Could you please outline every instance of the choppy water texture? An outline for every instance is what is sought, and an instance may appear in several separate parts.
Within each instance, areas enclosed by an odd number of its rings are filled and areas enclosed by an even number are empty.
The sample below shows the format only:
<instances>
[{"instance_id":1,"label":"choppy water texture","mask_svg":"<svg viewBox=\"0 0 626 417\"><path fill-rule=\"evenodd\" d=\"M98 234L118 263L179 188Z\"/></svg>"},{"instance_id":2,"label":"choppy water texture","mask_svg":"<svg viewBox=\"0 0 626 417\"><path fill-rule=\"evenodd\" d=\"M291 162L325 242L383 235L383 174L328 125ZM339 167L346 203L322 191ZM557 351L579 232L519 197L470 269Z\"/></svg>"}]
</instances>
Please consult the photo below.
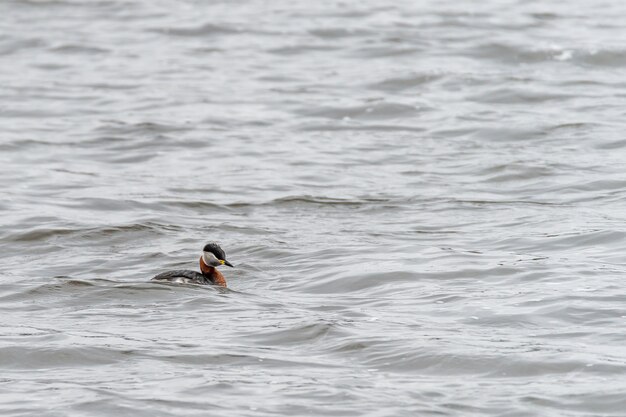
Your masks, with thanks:
<instances>
[{"instance_id":1,"label":"choppy water texture","mask_svg":"<svg viewBox=\"0 0 626 417\"><path fill-rule=\"evenodd\" d=\"M626 70L626 5L621 1L568 3L521 1L269 2L8 0L0 2L0 329L0 414L7 416L589 416L626 416L626 317L624 286L626 271ZM195 268L203 243L219 241L236 267L225 271L230 289L148 283L153 274L173 268Z\"/></svg>"}]
</instances>

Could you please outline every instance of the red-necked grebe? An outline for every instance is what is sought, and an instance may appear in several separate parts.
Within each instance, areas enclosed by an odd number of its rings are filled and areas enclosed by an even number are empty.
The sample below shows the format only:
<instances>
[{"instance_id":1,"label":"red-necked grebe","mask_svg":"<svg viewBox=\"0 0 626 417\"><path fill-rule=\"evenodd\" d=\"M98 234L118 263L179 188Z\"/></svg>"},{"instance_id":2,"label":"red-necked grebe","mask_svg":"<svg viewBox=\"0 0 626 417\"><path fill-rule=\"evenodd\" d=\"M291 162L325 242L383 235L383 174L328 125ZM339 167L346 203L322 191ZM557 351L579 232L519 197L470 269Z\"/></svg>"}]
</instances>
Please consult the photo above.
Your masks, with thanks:
<instances>
[{"instance_id":1,"label":"red-necked grebe","mask_svg":"<svg viewBox=\"0 0 626 417\"><path fill-rule=\"evenodd\" d=\"M209 285L213 284L218 286L227 287L225 278L217 269L218 266L225 265L232 267L234 266L226 260L225 253L217 243L209 243L204 246L202 255L199 260L201 273L189 270L174 270L161 273L151 279L155 281L166 281L170 282Z\"/></svg>"}]
</instances>

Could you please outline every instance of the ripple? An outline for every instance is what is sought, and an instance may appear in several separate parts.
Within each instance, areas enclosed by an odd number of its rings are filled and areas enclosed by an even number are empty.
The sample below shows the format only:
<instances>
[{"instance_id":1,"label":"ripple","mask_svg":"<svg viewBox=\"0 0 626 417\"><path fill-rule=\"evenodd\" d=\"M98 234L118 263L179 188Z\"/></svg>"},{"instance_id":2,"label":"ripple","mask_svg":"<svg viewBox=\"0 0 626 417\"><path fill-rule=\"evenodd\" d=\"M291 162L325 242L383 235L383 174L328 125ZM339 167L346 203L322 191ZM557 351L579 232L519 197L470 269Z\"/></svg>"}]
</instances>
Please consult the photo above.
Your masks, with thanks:
<instances>
[{"instance_id":1,"label":"ripple","mask_svg":"<svg viewBox=\"0 0 626 417\"><path fill-rule=\"evenodd\" d=\"M375 103L371 105L342 108L324 108L302 111L303 114L310 117L318 117L336 119L341 119L348 118L360 120L377 120L393 118L401 118L419 114L418 107L396 103Z\"/></svg>"},{"instance_id":2,"label":"ripple","mask_svg":"<svg viewBox=\"0 0 626 417\"><path fill-rule=\"evenodd\" d=\"M370 85L371 89L395 93L407 90L416 90L427 84L438 80L442 78L442 75L434 73L425 73L421 74L413 74L405 76L388 78Z\"/></svg>"},{"instance_id":3,"label":"ripple","mask_svg":"<svg viewBox=\"0 0 626 417\"><path fill-rule=\"evenodd\" d=\"M54 53L69 54L77 54L96 55L100 54L109 53L110 51L106 49L93 46L89 46L70 44L55 46L52 50Z\"/></svg>"},{"instance_id":4,"label":"ripple","mask_svg":"<svg viewBox=\"0 0 626 417\"><path fill-rule=\"evenodd\" d=\"M96 348L92 347L47 349L37 348L27 348L19 346L0 347L0 359L4 364L3 369L35 370L44 368L49 369L68 368L86 366L106 365L121 362L125 360L130 352L118 351L111 349Z\"/></svg>"}]
</instances>

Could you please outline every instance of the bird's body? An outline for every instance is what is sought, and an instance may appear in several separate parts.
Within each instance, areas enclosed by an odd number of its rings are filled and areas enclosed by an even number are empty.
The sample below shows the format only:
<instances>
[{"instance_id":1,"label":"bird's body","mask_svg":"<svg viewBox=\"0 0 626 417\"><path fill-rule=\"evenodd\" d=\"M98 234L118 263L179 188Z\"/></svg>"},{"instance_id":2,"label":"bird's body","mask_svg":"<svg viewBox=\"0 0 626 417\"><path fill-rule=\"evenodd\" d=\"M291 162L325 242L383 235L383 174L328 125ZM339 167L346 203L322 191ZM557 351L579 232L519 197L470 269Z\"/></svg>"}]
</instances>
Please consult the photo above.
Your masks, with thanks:
<instances>
[{"instance_id":1,"label":"bird's body","mask_svg":"<svg viewBox=\"0 0 626 417\"><path fill-rule=\"evenodd\" d=\"M204 275L198 272L189 270L173 270L161 273L152 278L152 280L159 281L166 281L179 283L194 284L211 284L213 283L206 279Z\"/></svg>"},{"instance_id":2,"label":"bird's body","mask_svg":"<svg viewBox=\"0 0 626 417\"><path fill-rule=\"evenodd\" d=\"M195 284L204 285L215 285L227 287L225 279L222 273L217 270L217 266L222 265L233 266L229 262L225 260L225 252L215 243L206 244L203 250L203 254L199 261L201 272L189 270L174 270L161 273L152 278L153 281L163 281L175 283Z\"/></svg>"}]
</instances>

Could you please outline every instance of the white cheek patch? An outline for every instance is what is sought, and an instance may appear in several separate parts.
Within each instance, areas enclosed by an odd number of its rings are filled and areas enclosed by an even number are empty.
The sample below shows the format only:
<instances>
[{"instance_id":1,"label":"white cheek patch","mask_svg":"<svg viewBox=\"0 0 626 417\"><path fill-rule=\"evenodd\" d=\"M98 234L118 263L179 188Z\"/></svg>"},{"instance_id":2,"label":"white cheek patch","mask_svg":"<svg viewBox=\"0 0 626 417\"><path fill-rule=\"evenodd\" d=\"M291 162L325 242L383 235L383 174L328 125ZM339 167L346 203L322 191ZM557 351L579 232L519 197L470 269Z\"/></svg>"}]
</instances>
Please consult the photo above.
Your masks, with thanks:
<instances>
[{"instance_id":1,"label":"white cheek patch","mask_svg":"<svg viewBox=\"0 0 626 417\"><path fill-rule=\"evenodd\" d=\"M219 264L219 260L215 256L213 253L209 252L203 252L203 254L202 256L205 263L206 264L210 266L212 265Z\"/></svg>"}]
</instances>

